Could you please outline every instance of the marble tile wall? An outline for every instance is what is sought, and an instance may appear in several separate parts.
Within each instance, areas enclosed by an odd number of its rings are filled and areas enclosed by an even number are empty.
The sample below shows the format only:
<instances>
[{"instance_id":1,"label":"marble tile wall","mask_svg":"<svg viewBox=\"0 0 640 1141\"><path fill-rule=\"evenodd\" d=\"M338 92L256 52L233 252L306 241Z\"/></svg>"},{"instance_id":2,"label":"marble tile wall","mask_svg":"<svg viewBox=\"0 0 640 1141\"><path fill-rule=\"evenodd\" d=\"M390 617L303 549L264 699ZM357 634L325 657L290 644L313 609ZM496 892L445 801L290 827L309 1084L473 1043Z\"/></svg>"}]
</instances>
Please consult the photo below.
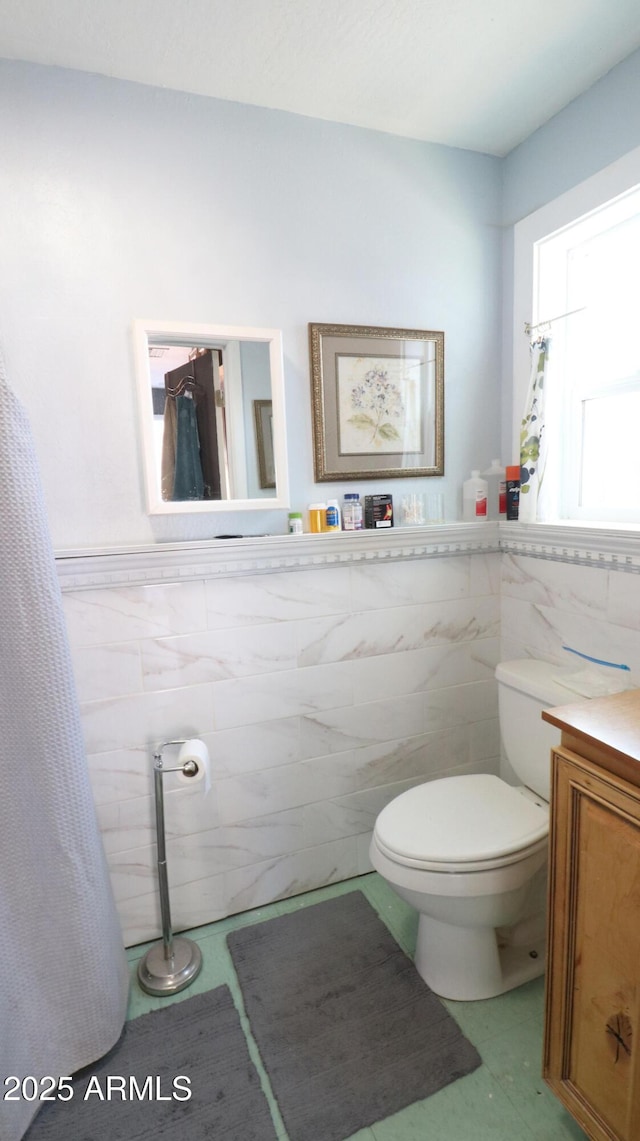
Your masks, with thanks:
<instances>
[{"instance_id":1,"label":"marble tile wall","mask_svg":"<svg viewBox=\"0 0 640 1141\"><path fill-rule=\"evenodd\" d=\"M200 735L210 748L213 788L205 798L201 785L188 789L165 776L167 843L174 927L180 930L370 870L368 844L375 816L391 797L416 783L452 772L498 771L499 741L494 670L499 654L500 555L464 555L291 571L159 585L80 590L64 598L97 811L127 946L156 936L161 930L156 886L151 754L156 741Z\"/></svg>"},{"instance_id":2,"label":"marble tile wall","mask_svg":"<svg viewBox=\"0 0 640 1141\"><path fill-rule=\"evenodd\" d=\"M640 686L640 575L628 570L594 567L534 557L503 554L501 573L501 658L538 657L578 669L584 663L562 648L568 646L581 653L630 667L625 675L630 685ZM615 670L609 676L621 676Z\"/></svg>"}]
</instances>

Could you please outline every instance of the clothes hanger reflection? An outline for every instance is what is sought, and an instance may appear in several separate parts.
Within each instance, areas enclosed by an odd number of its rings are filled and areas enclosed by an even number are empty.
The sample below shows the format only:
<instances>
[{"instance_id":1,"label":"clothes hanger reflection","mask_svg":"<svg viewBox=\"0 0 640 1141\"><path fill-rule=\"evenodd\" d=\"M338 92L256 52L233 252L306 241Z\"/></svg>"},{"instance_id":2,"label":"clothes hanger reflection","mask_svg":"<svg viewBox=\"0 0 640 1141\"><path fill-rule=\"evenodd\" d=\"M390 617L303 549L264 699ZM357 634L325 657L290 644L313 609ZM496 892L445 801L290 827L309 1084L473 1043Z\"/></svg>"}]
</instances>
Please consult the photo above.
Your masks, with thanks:
<instances>
[{"instance_id":1,"label":"clothes hanger reflection","mask_svg":"<svg viewBox=\"0 0 640 1141\"><path fill-rule=\"evenodd\" d=\"M174 389L166 388L167 395L175 398L182 395L193 397L194 392L202 392L201 386L193 375L188 375L180 380Z\"/></svg>"}]
</instances>

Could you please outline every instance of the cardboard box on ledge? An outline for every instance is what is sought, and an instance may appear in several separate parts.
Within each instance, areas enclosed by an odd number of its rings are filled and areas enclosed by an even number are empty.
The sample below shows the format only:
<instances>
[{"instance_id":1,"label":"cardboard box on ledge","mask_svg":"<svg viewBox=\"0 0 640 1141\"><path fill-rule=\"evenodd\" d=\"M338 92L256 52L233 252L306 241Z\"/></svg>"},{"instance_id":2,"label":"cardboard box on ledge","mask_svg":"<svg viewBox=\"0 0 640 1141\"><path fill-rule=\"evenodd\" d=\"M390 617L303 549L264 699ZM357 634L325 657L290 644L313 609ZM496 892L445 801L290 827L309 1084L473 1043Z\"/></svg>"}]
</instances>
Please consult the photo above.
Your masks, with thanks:
<instances>
[{"instance_id":1,"label":"cardboard box on ledge","mask_svg":"<svg viewBox=\"0 0 640 1141\"><path fill-rule=\"evenodd\" d=\"M365 528L370 529L388 528L393 526L393 500L391 495L387 494L379 494L377 495L365 495L364 500L364 514Z\"/></svg>"}]
</instances>

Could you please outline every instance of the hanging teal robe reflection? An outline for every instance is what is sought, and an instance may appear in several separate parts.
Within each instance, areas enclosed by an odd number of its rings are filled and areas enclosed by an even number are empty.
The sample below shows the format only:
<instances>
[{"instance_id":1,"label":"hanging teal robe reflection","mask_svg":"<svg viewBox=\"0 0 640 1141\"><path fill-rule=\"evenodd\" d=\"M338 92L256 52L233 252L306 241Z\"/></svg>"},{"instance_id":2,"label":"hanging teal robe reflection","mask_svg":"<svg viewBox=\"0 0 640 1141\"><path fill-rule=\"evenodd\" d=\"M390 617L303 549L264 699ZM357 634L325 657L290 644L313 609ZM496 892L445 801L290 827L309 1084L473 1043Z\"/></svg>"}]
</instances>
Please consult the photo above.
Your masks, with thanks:
<instances>
[{"instance_id":1,"label":"hanging teal robe reflection","mask_svg":"<svg viewBox=\"0 0 640 1141\"><path fill-rule=\"evenodd\" d=\"M204 484L200 454L200 447L195 404L191 396L176 396L177 418L175 472L173 491L173 500L199 500L204 498Z\"/></svg>"}]
</instances>

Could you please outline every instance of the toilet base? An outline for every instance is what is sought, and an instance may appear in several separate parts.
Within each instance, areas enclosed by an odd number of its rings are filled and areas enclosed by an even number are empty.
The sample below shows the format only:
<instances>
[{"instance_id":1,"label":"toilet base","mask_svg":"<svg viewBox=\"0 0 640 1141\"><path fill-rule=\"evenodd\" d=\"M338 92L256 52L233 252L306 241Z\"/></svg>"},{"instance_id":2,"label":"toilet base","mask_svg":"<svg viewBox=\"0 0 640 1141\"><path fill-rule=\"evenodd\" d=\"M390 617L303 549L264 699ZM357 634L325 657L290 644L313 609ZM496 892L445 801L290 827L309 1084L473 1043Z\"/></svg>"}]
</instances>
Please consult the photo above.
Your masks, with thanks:
<instances>
[{"instance_id":1,"label":"toilet base","mask_svg":"<svg viewBox=\"0 0 640 1141\"><path fill-rule=\"evenodd\" d=\"M434 993L444 998L465 1001L492 998L544 974L546 943L543 930L531 930L531 938L520 946L517 940L508 943L494 928L475 927L471 928L457 927L420 914L415 959L415 965L420 975Z\"/></svg>"}]
</instances>

